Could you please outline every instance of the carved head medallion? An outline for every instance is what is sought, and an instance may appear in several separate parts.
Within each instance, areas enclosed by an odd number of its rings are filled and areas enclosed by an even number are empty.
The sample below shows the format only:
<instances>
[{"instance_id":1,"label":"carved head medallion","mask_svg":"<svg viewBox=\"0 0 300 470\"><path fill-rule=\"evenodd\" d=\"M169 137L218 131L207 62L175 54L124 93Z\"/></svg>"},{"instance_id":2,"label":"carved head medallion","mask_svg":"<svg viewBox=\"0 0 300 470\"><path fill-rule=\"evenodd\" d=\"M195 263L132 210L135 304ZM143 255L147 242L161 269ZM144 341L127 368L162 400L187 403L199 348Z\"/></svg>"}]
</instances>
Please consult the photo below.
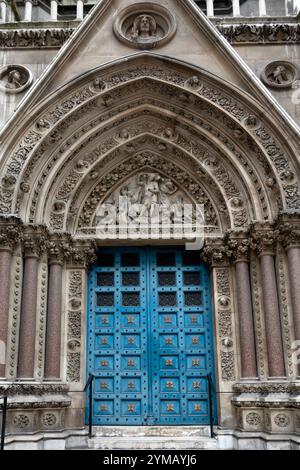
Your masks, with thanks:
<instances>
[{"instance_id":1,"label":"carved head medallion","mask_svg":"<svg viewBox=\"0 0 300 470\"><path fill-rule=\"evenodd\" d=\"M267 86L275 88L288 88L292 86L297 77L297 70L295 66L291 63L286 61L275 61L268 64L263 71L261 76L262 80Z\"/></svg>"},{"instance_id":2,"label":"carved head medallion","mask_svg":"<svg viewBox=\"0 0 300 470\"><path fill-rule=\"evenodd\" d=\"M33 78L32 74L26 67L19 65L8 65L0 69L0 90L10 94L14 94L19 93L27 89L31 85Z\"/></svg>"},{"instance_id":3,"label":"carved head medallion","mask_svg":"<svg viewBox=\"0 0 300 470\"><path fill-rule=\"evenodd\" d=\"M118 14L113 27L116 37L124 43L132 47L142 49L151 49L164 44L172 38L176 31L176 20L172 13L165 8L157 4L146 2L132 5L124 9Z\"/></svg>"}]
</instances>

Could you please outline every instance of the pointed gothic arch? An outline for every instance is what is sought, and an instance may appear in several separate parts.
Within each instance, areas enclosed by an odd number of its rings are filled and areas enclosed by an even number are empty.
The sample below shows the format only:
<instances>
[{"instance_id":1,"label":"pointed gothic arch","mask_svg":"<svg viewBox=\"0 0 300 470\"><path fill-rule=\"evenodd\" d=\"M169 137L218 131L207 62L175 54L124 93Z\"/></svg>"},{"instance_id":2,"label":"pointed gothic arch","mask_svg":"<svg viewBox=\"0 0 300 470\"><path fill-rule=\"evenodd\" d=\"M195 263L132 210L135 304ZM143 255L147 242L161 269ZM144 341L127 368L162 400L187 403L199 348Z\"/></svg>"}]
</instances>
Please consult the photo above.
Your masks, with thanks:
<instances>
[{"instance_id":1,"label":"pointed gothic arch","mask_svg":"<svg viewBox=\"0 0 300 470\"><path fill-rule=\"evenodd\" d=\"M236 223L231 215L230 228L247 226L250 220L273 222L281 210L292 210L299 205L298 162L293 141L284 136L269 118L263 106L248 94L205 71L174 60L148 53L131 56L126 62L126 68L123 60L93 70L73 80L35 107L20 129L16 128L10 141L6 143L1 172L0 206L3 213L16 214L25 222L49 223L49 202L58 197L53 188L59 189L58 180L70 183L70 197L66 204L67 208L74 205L74 197L88 181L91 192L95 181L89 177L90 172L98 173L100 179L109 169L110 161L119 156L120 165L130 150L137 152L145 147L142 136L154 145L155 151L191 162L189 171L198 173L200 185L204 187L206 179L225 200L228 212L235 205ZM49 228L64 230L66 225L54 226ZM88 163L77 172L80 162ZM91 161L86 162L87 154Z\"/></svg>"}]
</instances>

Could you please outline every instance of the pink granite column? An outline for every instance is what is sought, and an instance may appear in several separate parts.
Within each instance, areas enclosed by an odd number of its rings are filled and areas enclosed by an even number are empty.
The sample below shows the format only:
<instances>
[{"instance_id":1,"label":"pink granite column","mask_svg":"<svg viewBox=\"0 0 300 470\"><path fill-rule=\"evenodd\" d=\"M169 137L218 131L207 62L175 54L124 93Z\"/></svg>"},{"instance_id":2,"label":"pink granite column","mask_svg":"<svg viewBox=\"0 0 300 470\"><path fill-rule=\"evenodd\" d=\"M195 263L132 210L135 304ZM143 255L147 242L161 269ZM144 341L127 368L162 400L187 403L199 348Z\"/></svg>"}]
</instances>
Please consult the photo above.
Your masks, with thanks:
<instances>
[{"instance_id":1,"label":"pink granite column","mask_svg":"<svg viewBox=\"0 0 300 470\"><path fill-rule=\"evenodd\" d=\"M280 315L276 277L274 257L272 254L267 253L260 255L261 271L261 277L266 330L266 335L268 354L269 376L272 377L281 377L285 376L285 369L283 347L282 340Z\"/></svg>"},{"instance_id":2,"label":"pink granite column","mask_svg":"<svg viewBox=\"0 0 300 470\"><path fill-rule=\"evenodd\" d=\"M46 341L45 368L45 379L60 379L60 366L61 346L62 298L62 262L55 260L50 262L49 269L48 300L47 318Z\"/></svg>"},{"instance_id":3,"label":"pink granite column","mask_svg":"<svg viewBox=\"0 0 300 470\"><path fill-rule=\"evenodd\" d=\"M19 348L18 371L18 377L24 379L34 379L34 373L35 348L36 326L37 302L38 267L39 265L39 258L37 254L31 253L25 254L24 269L21 310L20 325Z\"/></svg>"},{"instance_id":4,"label":"pink granite column","mask_svg":"<svg viewBox=\"0 0 300 470\"><path fill-rule=\"evenodd\" d=\"M255 340L253 316L249 269L249 264L245 261L237 261L235 266L236 272L237 301L238 307L240 341L241 363L242 378L257 378L256 353Z\"/></svg>"},{"instance_id":5,"label":"pink granite column","mask_svg":"<svg viewBox=\"0 0 300 470\"><path fill-rule=\"evenodd\" d=\"M288 263L289 271L290 287L292 304L294 324L295 336L295 340L300 340L300 247L289 247L288 250Z\"/></svg>"},{"instance_id":6,"label":"pink granite column","mask_svg":"<svg viewBox=\"0 0 300 470\"><path fill-rule=\"evenodd\" d=\"M12 256L11 252L9 248L5 249L1 249L0 252L0 351L5 356L6 352L8 329L9 301L10 289L10 276ZM0 354L0 378L5 378L5 365L2 360L6 358L4 356L2 359Z\"/></svg>"}]
</instances>

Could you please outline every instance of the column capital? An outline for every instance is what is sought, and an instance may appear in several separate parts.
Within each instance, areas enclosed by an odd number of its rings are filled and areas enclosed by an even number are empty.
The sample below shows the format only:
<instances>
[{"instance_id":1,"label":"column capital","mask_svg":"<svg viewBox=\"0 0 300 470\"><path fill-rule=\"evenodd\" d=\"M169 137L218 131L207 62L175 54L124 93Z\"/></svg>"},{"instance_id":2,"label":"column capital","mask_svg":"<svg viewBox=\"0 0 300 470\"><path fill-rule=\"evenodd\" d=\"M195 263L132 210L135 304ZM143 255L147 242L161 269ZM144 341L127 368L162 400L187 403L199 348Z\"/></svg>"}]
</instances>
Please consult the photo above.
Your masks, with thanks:
<instances>
[{"instance_id":1,"label":"column capital","mask_svg":"<svg viewBox=\"0 0 300 470\"><path fill-rule=\"evenodd\" d=\"M290 212L288 213L282 213L278 218L277 223L277 227L279 231L280 235L280 241L287 250L291 248L300 248L300 212Z\"/></svg>"},{"instance_id":2,"label":"column capital","mask_svg":"<svg viewBox=\"0 0 300 470\"><path fill-rule=\"evenodd\" d=\"M48 234L46 226L31 225L27 225L29 226L24 227L23 234L23 240L24 254L25 258L28 257L35 257L39 258L43 253L47 252L48 244Z\"/></svg>"},{"instance_id":3,"label":"column capital","mask_svg":"<svg viewBox=\"0 0 300 470\"><path fill-rule=\"evenodd\" d=\"M230 260L232 256L232 250L226 242L225 238L218 238L216 239L211 239L207 240L202 252L201 255L204 261L212 267L216 267L227 266L230 264Z\"/></svg>"},{"instance_id":4,"label":"column capital","mask_svg":"<svg viewBox=\"0 0 300 470\"><path fill-rule=\"evenodd\" d=\"M49 243L48 248L49 260L50 264L52 263L63 264L65 260L66 260L71 256L72 250L72 239L70 234L62 233L54 233L49 236Z\"/></svg>"},{"instance_id":5,"label":"column capital","mask_svg":"<svg viewBox=\"0 0 300 470\"><path fill-rule=\"evenodd\" d=\"M86 268L90 265L96 261L97 257L96 253L97 247L95 241L83 240L74 240L73 243L70 256L68 260L68 263L72 264Z\"/></svg>"},{"instance_id":6,"label":"column capital","mask_svg":"<svg viewBox=\"0 0 300 470\"><path fill-rule=\"evenodd\" d=\"M276 247L279 240L279 236L280 234L278 229L273 224L265 222L267 223L257 223L253 224L251 232L251 248L256 251L259 256L270 255L274 256L276 252Z\"/></svg>"},{"instance_id":7,"label":"column capital","mask_svg":"<svg viewBox=\"0 0 300 470\"><path fill-rule=\"evenodd\" d=\"M236 262L249 262L250 256L251 243L251 239L249 235L249 230L238 231L233 230L228 233L228 240L227 238L228 245L232 251L232 259Z\"/></svg>"},{"instance_id":8,"label":"column capital","mask_svg":"<svg viewBox=\"0 0 300 470\"><path fill-rule=\"evenodd\" d=\"M21 242L23 237L22 228L22 223L20 219L14 216L0 216L0 250L13 251L17 244Z\"/></svg>"}]
</instances>

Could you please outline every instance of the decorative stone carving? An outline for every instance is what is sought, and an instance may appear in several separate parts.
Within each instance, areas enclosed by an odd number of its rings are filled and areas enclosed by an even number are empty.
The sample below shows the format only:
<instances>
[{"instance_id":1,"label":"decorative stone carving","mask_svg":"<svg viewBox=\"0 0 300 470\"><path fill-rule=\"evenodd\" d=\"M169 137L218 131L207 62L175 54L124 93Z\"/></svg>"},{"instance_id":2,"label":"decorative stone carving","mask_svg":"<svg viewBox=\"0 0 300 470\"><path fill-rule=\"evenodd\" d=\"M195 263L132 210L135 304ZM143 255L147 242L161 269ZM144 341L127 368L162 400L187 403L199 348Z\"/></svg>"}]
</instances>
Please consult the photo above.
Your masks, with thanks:
<instances>
[{"instance_id":1,"label":"decorative stone carving","mask_svg":"<svg viewBox=\"0 0 300 470\"><path fill-rule=\"evenodd\" d=\"M250 412L252 413L248 413L246 417L246 422L251 426L257 427L261 425L262 423L262 418L259 413L254 412Z\"/></svg>"},{"instance_id":2,"label":"decorative stone carving","mask_svg":"<svg viewBox=\"0 0 300 470\"><path fill-rule=\"evenodd\" d=\"M264 83L268 86L275 88L287 88L291 87L293 83L297 78L297 70L295 66L291 63L286 61L274 61L267 65L263 72L261 77Z\"/></svg>"},{"instance_id":3,"label":"decorative stone carving","mask_svg":"<svg viewBox=\"0 0 300 470\"><path fill-rule=\"evenodd\" d=\"M228 264L232 255L232 251L228 245L224 243L222 245L222 240L216 241L207 240L206 244L203 249L202 254L202 258L211 266L220 266Z\"/></svg>"},{"instance_id":4,"label":"decorative stone carving","mask_svg":"<svg viewBox=\"0 0 300 470\"><path fill-rule=\"evenodd\" d=\"M57 418L55 414L51 413L44 413L42 417L42 424L46 427L48 428L53 427L57 424Z\"/></svg>"},{"instance_id":5,"label":"decorative stone carving","mask_svg":"<svg viewBox=\"0 0 300 470\"><path fill-rule=\"evenodd\" d=\"M166 44L174 35L176 31L176 20L170 11L160 5L148 2L131 5L120 12L114 23L114 32L118 39L130 46L141 49L151 49Z\"/></svg>"},{"instance_id":6,"label":"decorative stone carving","mask_svg":"<svg viewBox=\"0 0 300 470\"><path fill-rule=\"evenodd\" d=\"M249 394L260 394L263 396L274 393L275 394L286 394L288 393L292 395L300 395L300 383L294 382L286 382L288 383L280 382L264 382L262 381L258 383L236 383L232 386L235 393L242 394L242 393Z\"/></svg>"},{"instance_id":7,"label":"decorative stone carving","mask_svg":"<svg viewBox=\"0 0 300 470\"><path fill-rule=\"evenodd\" d=\"M23 261L22 256L19 251L13 258L12 270L13 276L13 285L10 294L10 303L9 324L9 328L10 334L8 340L8 344L7 348L9 360L8 366L8 370L9 378L12 379L16 376L17 369L18 347L18 333L19 327L22 291L23 269Z\"/></svg>"},{"instance_id":8,"label":"decorative stone carving","mask_svg":"<svg viewBox=\"0 0 300 470\"><path fill-rule=\"evenodd\" d=\"M3 385L2 383L0 386L0 394L9 396L24 395L34 395L38 397L50 394L55 394L66 395L69 390L69 385L63 384L45 384L47 383L42 384L34 383L30 384L22 383L18 384L14 383L14 384Z\"/></svg>"},{"instance_id":9,"label":"decorative stone carving","mask_svg":"<svg viewBox=\"0 0 300 470\"><path fill-rule=\"evenodd\" d=\"M10 29L12 30L5 29L0 31L0 49L12 49L19 48L17 49L50 48L60 48L72 34L75 28L52 28L50 29Z\"/></svg>"},{"instance_id":10,"label":"decorative stone carving","mask_svg":"<svg viewBox=\"0 0 300 470\"><path fill-rule=\"evenodd\" d=\"M11 216L0 216L0 248L4 248L13 249L23 238L22 228L21 221L17 217Z\"/></svg>"},{"instance_id":11,"label":"decorative stone carving","mask_svg":"<svg viewBox=\"0 0 300 470\"><path fill-rule=\"evenodd\" d=\"M260 378L263 379L267 376L267 366L268 368L266 357L267 359L266 335L264 318L263 313L263 302L261 285L261 281L259 260L255 252L251 252L250 266L252 293L252 299L254 322L256 338L257 360L258 373Z\"/></svg>"},{"instance_id":12,"label":"decorative stone carving","mask_svg":"<svg viewBox=\"0 0 300 470\"><path fill-rule=\"evenodd\" d=\"M272 23L248 24L239 23L230 25L218 24L217 27L219 30L231 44L296 44L300 42L300 25L297 23L280 23L276 24Z\"/></svg>"},{"instance_id":13,"label":"decorative stone carving","mask_svg":"<svg viewBox=\"0 0 300 470\"><path fill-rule=\"evenodd\" d=\"M133 177L115 191L101 204L101 215L96 216L96 226L99 237L100 226L106 232L105 228L115 228L116 225L131 226L135 223L139 224L143 221L148 224L155 219L161 224L163 230L169 224L171 229L175 230L174 225L184 222L184 204L192 205L192 201L180 190L172 180L159 174L160 173L147 172L139 173ZM193 223L193 216L191 215L190 225ZM96 215L100 212L96 209Z\"/></svg>"},{"instance_id":14,"label":"decorative stone carving","mask_svg":"<svg viewBox=\"0 0 300 470\"><path fill-rule=\"evenodd\" d=\"M112 172L104 176L97 184L87 198L79 216L78 233L86 234L87 229L89 234L95 233L95 218L97 215L97 207L102 202L102 198L108 194L112 186L116 184L119 180L123 180L125 176L131 175L133 169L137 170L141 168L149 167L149 174L155 174L157 170L163 170L164 174L169 175L169 179L167 191L170 192L170 187L173 191L176 189L172 180L184 187L187 193L198 203L204 205L205 224L211 226L213 230L218 230L218 221L214 207L206 195L199 183L181 168L171 162L149 151L145 151L140 154L127 160ZM163 177L159 176L160 181L163 182ZM155 184L158 182L152 181L151 185ZM123 190L126 192L126 182ZM177 200L177 204L181 202Z\"/></svg>"},{"instance_id":15,"label":"decorative stone carving","mask_svg":"<svg viewBox=\"0 0 300 470\"><path fill-rule=\"evenodd\" d=\"M24 238L23 243L25 256L34 256L38 257L42 254L46 252L49 246L48 235L47 230L45 226L41 226L35 225L37 226L26 226L24 229Z\"/></svg>"},{"instance_id":16,"label":"decorative stone carving","mask_svg":"<svg viewBox=\"0 0 300 470\"><path fill-rule=\"evenodd\" d=\"M66 342L67 352L66 375L67 381L75 383L80 382L81 368L81 349L82 327L83 305L82 299L83 293L83 276L84 270L76 270L69 269L67 273L67 299L71 304L74 311L68 311L66 321Z\"/></svg>"},{"instance_id":17,"label":"decorative stone carving","mask_svg":"<svg viewBox=\"0 0 300 470\"><path fill-rule=\"evenodd\" d=\"M30 422L29 418L27 415L23 414L19 414L14 417L13 422L16 428L23 429L27 428L29 426Z\"/></svg>"},{"instance_id":18,"label":"decorative stone carving","mask_svg":"<svg viewBox=\"0 0 300 470\"><path fill-rule=\"evenodd\" d=\"M230 308L232 295L231 290L230 272L229 268L222 268L216 267L213 272L214 273L215 295L215 301L217 301L216 310L217 334L217 339L219 344L220 366L221 380L226 382L235 380L235 349L233 325L232 316L232 312Z\"/></svg>"},{"instance_id":19,"label":"decorative stone carving","mask_svg":"<svg viewBox=\"0 0 300 470\"><path fill-rule=\"evenodd\" d=\"M278 242L279 238L279 230L275 229L275 227L268 223L262 224L257 223L252 226L251 237L251 245L252 249L256 250L259 255L268 254L274 255L276 251L276 246Z\"/></svg>"},{"instance_id":20,"label":"decorative stone carving","mask_svg":"<svg viewBox=\"0 0 300 470\"><path fill-rule=\"evenodd\" d=\"M289 416L283 413L280 413L274 417L274 421L277 426L282 428L287 427L288 427L290 423L290 419Z\"/></svg>"},{"instance_id":21,"label":"decorative stone carving","mask_svg":"<svg viewBox=\"0 0 300 470\"><path fill-rule=\"evenodd\" d=\"M27 89L31 85L33 78L32 74L29 69L23 66L19 65L8 65L0 69L0 90L10 94L19 93Z\"/></svg>"},{"instance_id":22,"label":"decorative stone carving","mask_svg":"<svg viewBox=\"0 0 300 470\"><path fill-rule=\"evenodd\" d=\"M299 198L297 194L297 188L293 188L292 192L290 186L286 188L286 194L288 194L289 200L289 204L297 205ZM238 214L234 214L235 224L241 226L245 221L245 211L241 210ZM218 104L219 102L225 108L229 110L234 109L223 99L218 100ZM201 90L201 94L206 97L206 96L211 97L212 90L208 90L205 86L205 90ZM53 219L58 225L63 223L62 220L62 216L58 219L57 215L53 215ZM245 120L245 113L243 112L240 118ZM111 87L111 82L107 81L107 87ZM278 162L278 157L274 158L274 164ZM38 196L39 191L35 192ZM256 181L256 185L258 180L254 178ZM257 156L260 154L256 152ZM62 111L60 110L60 116ZM265 203L264 205L265 209L266 207ZM260 193L263 194L263 192Z\"/></svg>"},{"instance_id":23,"label":"decorative stone carving","mask_svg":"<svg viewBox=\"0 0 300 470\"><path fill-rule=\"evenodd\" d=\"M249 237L247 237L247 233L243 232L239 233L235 233L233 230L229 235L228 244L232 251L232 256L235 261L243 261L247 262L249 261L250 249L251 241Z\"/></svg>"}]
</instances>

